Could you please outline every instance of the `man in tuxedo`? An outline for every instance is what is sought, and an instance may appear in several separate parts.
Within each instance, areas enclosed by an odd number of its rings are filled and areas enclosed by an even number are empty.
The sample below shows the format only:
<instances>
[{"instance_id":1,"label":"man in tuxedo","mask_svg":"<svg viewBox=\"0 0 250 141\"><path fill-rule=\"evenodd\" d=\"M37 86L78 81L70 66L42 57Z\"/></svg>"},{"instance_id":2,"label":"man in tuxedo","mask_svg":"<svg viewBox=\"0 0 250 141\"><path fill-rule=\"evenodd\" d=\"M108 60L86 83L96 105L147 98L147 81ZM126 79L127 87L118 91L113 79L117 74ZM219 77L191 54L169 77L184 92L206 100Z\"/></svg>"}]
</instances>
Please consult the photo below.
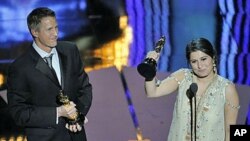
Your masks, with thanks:
<instances>
[{"instance_id":1,"label":"man in tuxedo","mask_svg":"<svg viewBox=\"0 0 250 141\"><path fill-rule=\"evenodd\" d=\"M27 22L29 30L34 40L29 49L12 63L9 68L7 82L7 92L8 104L10 109L10 113L16 124L24 127L27 138L28 141L87 141L84 127L84 119L90 108L92 100L92 86L89 81L87 73L83 70L83 64L77 47L73 42L57 41L58 37L58 24L57 24L55 12L48 8L44 7L40 7L33 10L27 17ZM69 99L67 103L61 102L59 96L60 94Z\"/></svg>"}]
</instances>

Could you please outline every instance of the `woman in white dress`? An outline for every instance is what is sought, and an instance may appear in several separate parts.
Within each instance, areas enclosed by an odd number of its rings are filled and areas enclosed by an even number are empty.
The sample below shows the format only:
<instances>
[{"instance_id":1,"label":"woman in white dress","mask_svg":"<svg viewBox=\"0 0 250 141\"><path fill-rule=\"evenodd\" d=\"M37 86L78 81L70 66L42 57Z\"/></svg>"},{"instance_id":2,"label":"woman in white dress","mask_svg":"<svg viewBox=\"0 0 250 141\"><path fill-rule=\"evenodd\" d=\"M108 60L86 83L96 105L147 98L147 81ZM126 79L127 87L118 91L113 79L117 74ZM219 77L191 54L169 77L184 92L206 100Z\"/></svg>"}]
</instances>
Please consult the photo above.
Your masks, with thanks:
<instances>
[{"instance_id":1,"label":"woman in white dress","mask_svg":"<svg viewBox=\"0 0 250 141\"><path fill-rule=\"evenodd\" d=\"M208 40L204 38L199 38L191 41L186 47L186 58L192 69L181 68L163 80L159 80L155 77L146 79L145 82L146 93L148 97L158 97L170 94L177 90L178 92L174 108L172 122L168 138L168 141L189 141L194 140L196 135L196 141L229 141L230 125L235 124L237 118L239 106L239 98L234 84L227 79L217 74L217 70L216 66L217 60L216 51ZM187 97L187 91L192 83L196 83L198 87L195 97L191 99L196 98L196 102ZM147 58L159 59L159 54L154 51L150 51L147 55ZM197 104L193 107L193 111L196 111L196 114L192 114L194 118L191 118L190 101ZM191 128L191 120L196 119ZM194 123L196 124L196 129L194 124Z\"/></svg>"}]
</instances>

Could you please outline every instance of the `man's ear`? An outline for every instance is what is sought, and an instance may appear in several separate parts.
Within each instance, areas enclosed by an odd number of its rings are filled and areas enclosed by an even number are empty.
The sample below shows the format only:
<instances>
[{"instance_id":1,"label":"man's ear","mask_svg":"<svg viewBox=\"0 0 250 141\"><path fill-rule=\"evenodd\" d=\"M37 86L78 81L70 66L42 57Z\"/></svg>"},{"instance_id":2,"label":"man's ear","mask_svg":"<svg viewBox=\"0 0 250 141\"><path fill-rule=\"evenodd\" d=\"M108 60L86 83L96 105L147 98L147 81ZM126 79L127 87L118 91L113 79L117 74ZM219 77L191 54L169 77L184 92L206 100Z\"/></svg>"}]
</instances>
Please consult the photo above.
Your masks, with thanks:
<instances>
[{"instance_id":1,"label":"man's ear","mask_svg":"<svg viewBox=\"0 0 250 141\"><path fill-rule=\"evenodd\" d=\"M34 37L38 37L38 31L34 29L31 29L31 33L33 36Z\"/></svg>"}]
</instances>

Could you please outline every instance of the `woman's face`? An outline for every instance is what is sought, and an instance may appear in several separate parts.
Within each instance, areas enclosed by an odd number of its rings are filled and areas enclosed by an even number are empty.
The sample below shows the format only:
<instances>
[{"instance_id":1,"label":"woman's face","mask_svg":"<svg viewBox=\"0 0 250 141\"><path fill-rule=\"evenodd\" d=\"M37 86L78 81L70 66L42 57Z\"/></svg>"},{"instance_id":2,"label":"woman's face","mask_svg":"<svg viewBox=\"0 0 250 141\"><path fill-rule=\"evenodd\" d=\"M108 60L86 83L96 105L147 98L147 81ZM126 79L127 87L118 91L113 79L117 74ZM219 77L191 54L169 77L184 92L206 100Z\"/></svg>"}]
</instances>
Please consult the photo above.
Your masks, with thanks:
<instances>
[{"instance_id":1,"label":"woman's face","mask_svg":"<svg viewBox=\"0 0 250 141\"><path fill-rule=\"evenodd\" d=\"M213 72L213 60L210 56L205 53L201 51L197 51L190 53L190 61L189 59L192 68L194 72L197 76L202 78L205 77L206 77L212 74Z\"/></svg>"}]
</instances>

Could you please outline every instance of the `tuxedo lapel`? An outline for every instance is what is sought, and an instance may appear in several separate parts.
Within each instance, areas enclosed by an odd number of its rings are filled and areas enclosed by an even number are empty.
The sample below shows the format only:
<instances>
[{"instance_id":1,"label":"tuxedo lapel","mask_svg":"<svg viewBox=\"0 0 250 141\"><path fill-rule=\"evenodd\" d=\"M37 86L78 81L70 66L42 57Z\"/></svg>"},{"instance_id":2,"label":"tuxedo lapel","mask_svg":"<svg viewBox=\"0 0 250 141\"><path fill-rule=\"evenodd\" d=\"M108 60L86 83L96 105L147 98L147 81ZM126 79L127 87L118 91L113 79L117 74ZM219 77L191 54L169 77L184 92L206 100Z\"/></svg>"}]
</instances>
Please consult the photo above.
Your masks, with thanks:
<instances>
[{"instance_id":1,"label":"tuxedo lapel","mask_svg":"<svg viewBox=\"0 0 250 141\"><path fill-rule=\"evenodd\" d=\"M37 68L35 69L37 69L45 75L57 85L60 87L60 85L56 76L45 62L42 58L39 58L35 67Z\"/></svg>"},{"instance_id":2,"label":"tuxedo lapel","mask_svg":"<svg viewBox=\"0 0 250 141\"><path fill-rule=\"evenodd\" d=\"M35 62L35 68L41 72L45 75L54 83L61 88L64 89L65 84L67 77L66 79L67 73L67 57L65 53L64 52L61 47L56 46L56 47L58 54L59 61L61 74L61 86L60 84L57 77L52 71L46 63L35 50L31 45L30 53Z\"/></svg>"},{"instance_id":3,"label":"tuxedo lapel","mask_svg":"<svg viewBox=\"0 0 250 141\"><path fill-rule=\"evenodd\" d=\"M67 77L67 71L68 73L67 68L67 56L62 53L60 49L57 49L59 60L61 72L61 83L62 89L66 89L64 87L66 82L68 81L66 81Z\"/></svg>"}]
</instances>

